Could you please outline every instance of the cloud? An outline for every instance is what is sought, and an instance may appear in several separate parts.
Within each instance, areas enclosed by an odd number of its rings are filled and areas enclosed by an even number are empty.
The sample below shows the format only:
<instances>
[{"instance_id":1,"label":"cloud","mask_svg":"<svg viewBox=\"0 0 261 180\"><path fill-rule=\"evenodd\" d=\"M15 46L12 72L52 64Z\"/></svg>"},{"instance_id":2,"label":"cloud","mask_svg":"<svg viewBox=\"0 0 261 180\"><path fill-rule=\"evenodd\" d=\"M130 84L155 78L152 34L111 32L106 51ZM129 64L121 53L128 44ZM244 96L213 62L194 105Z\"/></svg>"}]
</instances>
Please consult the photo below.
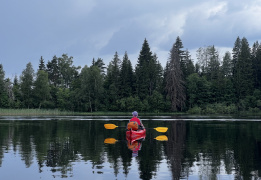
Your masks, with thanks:
<instances>
[{"instance_id":1,"label":"cloud","mask_svg":"<svg viewBox=\"0 0 261 180\"><path fill-rule=\"evenodd\" d=\"M102 57L106 63L110 61L116 51L122 56L126 50L131 60L136 63L140 51L145 38L148 40L151 50L158 55L159 60L164 64L169 55L169 51L179 35L185 48L192 52L200 47L214 45L222 49L229 48L233 46L237 36L246 37L249 41L250 46L252 42L260 39L261 24L257 22L261 15L261 0L246 1L242 0L200 0L196 1L190 0L185 1L175 0L150 0L136 1L127 0L123 1L117 0L112 1L90 0L76 0L72 1L64 0L47 0L43 1L27 0L20 1L12 0L1 1L0 12L0 21L1 25L0 32L0 61L8 72L20 74L22 68L30 61L37 68L40 56L44 57L45 61L51 60L54 55L60 56L64 53L74 57L75 65L90 65L93 58ZM17 66L13 67L14 61Z\"/></svg>"}]
</instances>

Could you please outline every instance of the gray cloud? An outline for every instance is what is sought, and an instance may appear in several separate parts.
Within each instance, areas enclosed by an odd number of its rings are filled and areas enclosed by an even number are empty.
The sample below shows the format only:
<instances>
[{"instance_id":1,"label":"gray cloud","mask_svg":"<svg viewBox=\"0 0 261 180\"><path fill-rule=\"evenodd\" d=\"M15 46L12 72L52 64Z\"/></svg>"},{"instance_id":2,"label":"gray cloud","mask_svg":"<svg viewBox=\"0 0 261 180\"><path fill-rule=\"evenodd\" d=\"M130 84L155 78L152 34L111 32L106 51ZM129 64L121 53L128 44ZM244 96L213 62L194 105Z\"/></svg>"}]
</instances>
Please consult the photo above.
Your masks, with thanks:
<instances>
[{"instance_id":1,"label":"gray cloud","mask_svg":"<svg viewBox=\"0 0 261 180\"><path fill-rule=\"evenodd\" d=\"M56 0L47 0L43 1L27 0L22 1L8 0L10 1L0 0L0 63L2 63L7 74L11 75L16 73L19 75L29 61L37 68L39 62L40 56L44 57L45 61L51 60L54 55L60 56L64 53L74 57L74 61L76 65L90 65L92 58L102 57L106 62L111 61L116 50L121 56L126 50L133 59L133 64L136 61L144 39L147 38L153 52L157 53L164 66L168 57L168 53L177 36L181 37L184 47L193 50L203 46L214 45L221 48L228 48L233 46L234 42L238 36L247 38L251 44L253 41L260 40L260 35L261 25L258 21L261 16L261 2L257 0L250 1L236 0L223 1L213 0L209 1L205 0L193 1L166 0L158 1L154 0L134 1L127 0L123 2L119 0L112 1L90 0L76 0L72 1Z\"/></svg>"}]
</instances>

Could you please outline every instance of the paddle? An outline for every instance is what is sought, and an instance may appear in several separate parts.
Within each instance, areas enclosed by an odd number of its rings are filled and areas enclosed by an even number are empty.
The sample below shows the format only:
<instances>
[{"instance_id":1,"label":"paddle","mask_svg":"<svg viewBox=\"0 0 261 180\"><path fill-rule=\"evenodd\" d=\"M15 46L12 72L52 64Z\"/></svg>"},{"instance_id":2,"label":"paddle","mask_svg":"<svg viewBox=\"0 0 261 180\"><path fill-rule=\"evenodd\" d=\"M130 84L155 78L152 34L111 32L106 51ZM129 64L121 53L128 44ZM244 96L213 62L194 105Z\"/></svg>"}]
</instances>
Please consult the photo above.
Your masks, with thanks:
<instances>
[{"instance_id":1,"label":"paddle","mask_svg":"<svg viewBox=\"0 0 261 180\"><path fill-rule=\"evenodd\" d=\"M104 143L109 144L114 144L119 140L117 140L113 138L106 138L104 141ZM161 136L157 136L156 138L153 138L159 141L168 141L168 137L164 135L159 135Z\"/></svg>"},{"instance_id":2,"label":"paddle","mask_svg":"<svg viewBox=\"0 0 261 180\"><path fill-rule=\"evenodd\" d=\"M159 141L168 141L168 137L165 135L159 135L161 136L157 136L155 139Z\"/></svg>"},{"instance_id":3,"label":"paddle","mask_svg":"<svg viewBox=\"0 0 261 180\"><path fill-rule=\"evenodd\" d=\"M154 128L145 128L148 129L154 129L159 132L165 132L169 129L166 127L158 127ZM114 129L120 126L116 126L115 124L104 124L104 127L107 129Z\"/></svg>"}]
</instances>

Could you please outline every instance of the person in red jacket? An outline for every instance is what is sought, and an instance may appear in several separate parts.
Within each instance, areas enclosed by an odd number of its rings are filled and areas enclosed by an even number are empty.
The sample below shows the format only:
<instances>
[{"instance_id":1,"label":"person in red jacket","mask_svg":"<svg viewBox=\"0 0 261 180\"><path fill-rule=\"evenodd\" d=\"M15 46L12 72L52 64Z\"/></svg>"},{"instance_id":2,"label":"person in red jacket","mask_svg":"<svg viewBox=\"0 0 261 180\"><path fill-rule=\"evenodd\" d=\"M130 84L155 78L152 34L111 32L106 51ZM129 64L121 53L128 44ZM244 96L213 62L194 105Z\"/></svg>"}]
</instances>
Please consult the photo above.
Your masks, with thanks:
<instances>
[{"instance_id":1,"label":"person in red jacket","mask_svg":"<svg viewBox=\"0 0 261 180\"><path fill-rule=\"evenodd\" d=\"M134 111L135 112L132 112L133 117L130 119L130 122L137 122L138 124L138 129L144 129L144 127L141 121L138 117L138 112Z\"/></svg>"}]
</instances>

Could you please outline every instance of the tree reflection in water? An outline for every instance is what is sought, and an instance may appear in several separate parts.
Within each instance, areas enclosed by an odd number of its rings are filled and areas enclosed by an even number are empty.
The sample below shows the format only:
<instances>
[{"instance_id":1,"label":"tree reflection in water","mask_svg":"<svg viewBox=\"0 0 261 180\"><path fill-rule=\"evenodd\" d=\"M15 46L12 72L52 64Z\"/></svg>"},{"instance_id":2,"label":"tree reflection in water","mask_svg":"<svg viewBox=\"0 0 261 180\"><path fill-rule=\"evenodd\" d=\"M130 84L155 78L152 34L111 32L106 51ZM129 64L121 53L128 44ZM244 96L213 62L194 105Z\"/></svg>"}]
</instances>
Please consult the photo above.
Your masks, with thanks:
<instances>
[{"instance_id":1,"label":"tree reflection in water","mask_svg":"<svg viewBox=\"0 0 261 180\"><path fill-rule=\"evenodd\" d=\"M140 149L137 157L132 157L132 151L128 150L128 145L124 128L120 128L113 130L105 130L103 124L108 121L100 120L83 121L71 120L35 120L26 121L0 120L0 174L4 171L12 172L14 169L5 169L5 164L12 161L17 162L17 157L23 161L27 170L36 165L39 167L35 170L40 174L48 172L49 177L74 178L82 179L99 177L109 179L132 179L134 174L136 178L143 179L163 179L167 178L174 179L186 179L190 177L197 179L221 179L225 178L240 179L256 179L260 178L261 166L261 125L259 122L233 121L187 121L183 120L163 121L148 120L143 122L148 129L161 126L169 128L167 133L160 133L154 130L147 130L146 136L146 140L142 142L142 148ZM110 137L119 140L114 144L105 144L103 140ZM127 121L112 120L109 122L122 126L126 126ZM154 139L160 135L166 135L169 141L159 141ZM14 158L4 159L7 154L12 155L17 153L20 155ZM82 177L78 175L81 168L84 169ZM33 176L30 176L31 179L38 179ZM168 176L172 174L171 178Z\"/></svg>"}]
</instances>

